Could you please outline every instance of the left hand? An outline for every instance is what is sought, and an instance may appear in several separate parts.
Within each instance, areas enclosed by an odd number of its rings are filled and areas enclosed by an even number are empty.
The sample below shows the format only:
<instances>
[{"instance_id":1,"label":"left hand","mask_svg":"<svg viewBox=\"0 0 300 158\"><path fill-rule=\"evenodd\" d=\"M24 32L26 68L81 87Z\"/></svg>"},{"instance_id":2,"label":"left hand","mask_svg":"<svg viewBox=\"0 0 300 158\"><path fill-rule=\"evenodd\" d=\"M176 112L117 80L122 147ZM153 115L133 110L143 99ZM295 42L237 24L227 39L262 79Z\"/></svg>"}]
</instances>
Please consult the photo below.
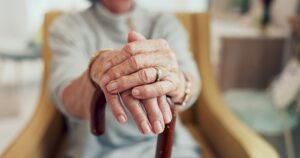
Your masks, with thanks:
<instances>
[{"instance_id":1,"label":"left hand","mask_svg":"<svg viewBox=\"0 0 300 158\"><path fill-rule=\"evenodd\" d=\"M170 96L174 102L180 101L184 95L185 81L182 73L179 69L176 56L174 52L171 49L167 41L163 39L158 39L156 40L140 40L133 42L127 44L118 55L104 63L106 66L106 72L104 75L105 81L103 81L106 86L107 91L114 94L120 92L127 90L132 88L132 94L135 98L140 99L144 99L153 98L165 95ZM159 82L155 82L157 75L156 69L152 67L159 67L159 69L163 70L163 76Z\"/></svg>"}]
</instances>

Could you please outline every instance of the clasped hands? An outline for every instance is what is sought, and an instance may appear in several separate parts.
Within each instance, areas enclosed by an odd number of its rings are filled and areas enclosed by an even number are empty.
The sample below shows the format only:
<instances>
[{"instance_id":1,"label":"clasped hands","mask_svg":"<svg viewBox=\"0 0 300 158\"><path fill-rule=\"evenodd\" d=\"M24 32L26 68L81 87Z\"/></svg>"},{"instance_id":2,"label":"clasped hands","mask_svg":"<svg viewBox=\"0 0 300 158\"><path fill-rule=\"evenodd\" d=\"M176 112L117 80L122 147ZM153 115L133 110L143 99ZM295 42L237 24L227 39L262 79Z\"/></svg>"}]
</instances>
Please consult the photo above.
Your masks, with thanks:
<instances>
[{"instance_id":1,"label":"clasped hands","mask_svg":"<svg viewBox=\"0 0 300 158\"><path fill-rule=\"evenodd\" d=\"M166 124L172 120L172 116L170 106L167 100L166 96L170 97L172 101L180 101L184 95L185 81L183 74L179 69L175 54L171 49L167 41L161 39L155 40L147 40L141 35L135 32L130 32L128 35L128 43L120 50L105 51L98 56L91 68L91 77L101 88L105 96L107 102L115 118L121 123L126 123L128 116L124 108L127 108L131 114L139 130L144 134L148 134L152 132L159 135L164 129ZM163 71L163 75L160 81L156 81L157 77L157 67ZM118 93L121 97L120 101ZM121 103L122 100L124 104Z\"/></svg>"}]
</instances>

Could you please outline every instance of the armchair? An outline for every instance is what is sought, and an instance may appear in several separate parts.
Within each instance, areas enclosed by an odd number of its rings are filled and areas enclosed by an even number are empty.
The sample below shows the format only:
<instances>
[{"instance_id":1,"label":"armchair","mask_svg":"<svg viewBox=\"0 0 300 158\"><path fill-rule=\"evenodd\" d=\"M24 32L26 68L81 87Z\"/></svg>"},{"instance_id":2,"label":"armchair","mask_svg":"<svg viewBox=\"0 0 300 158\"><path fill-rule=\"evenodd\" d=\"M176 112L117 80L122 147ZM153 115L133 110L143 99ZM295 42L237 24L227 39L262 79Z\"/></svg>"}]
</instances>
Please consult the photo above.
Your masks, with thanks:
<instances>
[{"instance_id":1,"label":"armchair","mask_svg":"<svg viewBox=\"0 0 300 158\"><path fill-rule=\"evenodd\" d=\"M219 89L210 60L209 35L209 14L205 13L180 13L176 15L186 28L190 35L191 46L190 46L202 76L202 91L198 100L192 108L181 114L182 121L202 147L202 157L207 158L221 157L222 158L277 158L279 157L275 150L260 137L243 124L229 109L225 104ZM43 52L44 66L44 75L43 82L39 104L31 120L15 141L0 158L36 158L55 157L61 148L66 136L66 131L63 125L63 118L59 112L54 107L48 97L48 86L49 68L51 57L51 51L48 44L48 33L47 31L53 20L62 14L61 12L50 12L45 15L44 30L44 47Z\"/></svg>"}]
</instances>

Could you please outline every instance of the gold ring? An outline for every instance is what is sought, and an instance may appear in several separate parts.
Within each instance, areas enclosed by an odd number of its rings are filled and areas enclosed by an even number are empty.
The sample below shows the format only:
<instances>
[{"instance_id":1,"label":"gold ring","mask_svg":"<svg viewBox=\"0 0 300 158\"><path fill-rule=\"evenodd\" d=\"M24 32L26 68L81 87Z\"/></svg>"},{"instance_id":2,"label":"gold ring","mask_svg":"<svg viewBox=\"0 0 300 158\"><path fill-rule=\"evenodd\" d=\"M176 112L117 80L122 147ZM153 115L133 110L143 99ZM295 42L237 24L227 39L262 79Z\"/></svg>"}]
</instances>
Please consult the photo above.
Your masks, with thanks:
<instances>
[{"instance_id":1,"label":"gold ring","mask_svg":"<svg viewBox=\"0 0 300 158\"><path fill-rule=\"evenodd\" d=\"M120 102L123 107L125 107L126 106L120 93L118 92L117 94Z\"/></svg>"},{"instance_id":2,"label":"gold ring","mask_svg":"<svg viewBox=\"0 0 300 158\"><path fill-rule=\"evenodd\" d=\"M160 81L163 77L163 72L161 68L157 66L154 66L156 67L152 67L155 69L157 73L155 82L156 82Z\"/></svg>"}]
</instances>

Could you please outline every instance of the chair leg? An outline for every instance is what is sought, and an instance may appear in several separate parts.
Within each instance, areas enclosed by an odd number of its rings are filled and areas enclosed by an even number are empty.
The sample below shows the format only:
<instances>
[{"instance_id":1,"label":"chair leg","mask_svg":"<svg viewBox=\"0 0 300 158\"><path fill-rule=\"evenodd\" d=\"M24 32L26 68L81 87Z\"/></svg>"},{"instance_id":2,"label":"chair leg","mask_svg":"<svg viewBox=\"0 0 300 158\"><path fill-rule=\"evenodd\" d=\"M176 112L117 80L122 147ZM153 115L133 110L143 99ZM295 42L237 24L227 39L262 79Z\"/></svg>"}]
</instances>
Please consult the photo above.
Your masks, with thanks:
<instances>
[{"instance_id":1,"label":"chair leg","mask_svg":"<svg viewBox=\"0 0 300 158\"><path fill-rule=\"evenodd\" d=\"M283 133L285 144L286 149L287 153L287 157L290 158L295 158L295 152L294 147L293 136L291 130L293 130L289 128L285 128L283 132ZM287 117L285 111L281 110L279 112L281 116L281 118L285 125L286 123L287 125Z\"/></svg>"}]
</instances>

